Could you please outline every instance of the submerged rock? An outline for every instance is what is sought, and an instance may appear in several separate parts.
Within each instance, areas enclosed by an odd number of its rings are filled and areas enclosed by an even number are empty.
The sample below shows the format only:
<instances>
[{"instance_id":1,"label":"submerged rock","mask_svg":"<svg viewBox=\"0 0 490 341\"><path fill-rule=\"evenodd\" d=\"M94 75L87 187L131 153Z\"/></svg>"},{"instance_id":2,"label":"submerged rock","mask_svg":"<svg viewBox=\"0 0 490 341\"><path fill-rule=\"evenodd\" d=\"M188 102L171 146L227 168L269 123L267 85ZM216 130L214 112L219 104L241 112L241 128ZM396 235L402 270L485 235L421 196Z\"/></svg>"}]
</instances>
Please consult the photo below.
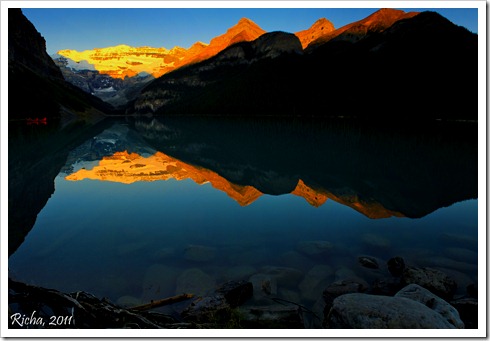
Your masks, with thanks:
<instances>
[{"instance_id":1,"label":"submerged rock","mask_svg":"<svg viewBox=\"0 0 490 341\"><path fill-rule=\"evenodd\" d=\"M175 283L178 273L177 269L161 264L154 264L149 266L144 275L142 286L142 295L141 299L146 302L147 301L155 300L174 295L175 287Z\"/></svg>"},{"instance_id":2,"label":"submerged rock","mask_svg":"<svg viewBox=\"0 0 490 341\"><path fill-rule=\"evenodd\" d=\"M258 301L266 299L272 295L277 295L278 289L277 279L273 276L265 274L255 274L249 278L249 282L251 282L253 286L253 293L254 299Z\"/></svg>"},{"instance_id":3,"label":"submerged rock","mask_svg":"<svg viewBox=\"0 0 490 341\"><path fill-rule=\"evenodd\" d=\"M319 256L331 252L334 246L331 242L320 240L316 240L318 241L302 241L298 243L297 248L298 251L308 256Z\"/></svg>"},{"instance_id":4,"label":"submerged rock","mask_svg":"<svg viewBox=\"0 0 490 341\"><path fill-rule=\"evenodd\" d=\"M325 289L326 282L333 274L333 270L330 266L326 265L316 265L308 271L308 272L301 282L299 283L298 288L300 289L301 295L304 299L315 301L321 297L324 287Z\"/></svg>"},{"instance_id":5,"label":"submerged rock","mask_svg":"<svg viewBox=\"0 0 490 341\"><path fill-rule=\"evenodd\" d=\"M362 235L362 240L366 247L370 250L376 251L383 250L387 250L387 249L391 248L391 241L385 238L375 234L369 233Z\"/></svg>"},{"instance_id":6,"label":"submerged rock","mask_svg":"<svg viewBox=\"0 0 490 341\"><path fill-rule=\"evenodd\" d=\"M427 289L436 295L445 299L451 299L457 287L456 282L445 273L439 270L425 267L424 268L408 267L404 269L402 277L402 282L407 285L410 284L417 284Z\"/></svg>"},{"instance_id":7,"label":"submerged rock","mask_svg":"<svg viewBox=\"0 0 490 341\"><path fill-rule=\"evenodd\" d=\"M359 263L364 267L372 269L379 269L379 265L376 259L377 258L366 256L359 256L358 259Z\"/></svg>"},{"instance_id":8,"label":"submerged rock","mask_svg":"<svg viewBox=\"0 0 490 341\"><path fill-rule=\"evenodd\" d=\"M184 258L191 261L200 262L207 262L212 260L215 258L216 250L215 248L201 245L189 245L185 248L184 253Z\"/></svg>"},{"instance_id":9,"label":"submerged rock","mask_svg":"<svg viewBox=\"0 0 490 341\"><path fill-rule=\"evenodd\" d=\"M225 283L218 288L216 292L224 296L227 301L231 307L235 307L241 305L253 296L253 287L252 283L243 280L241 281L230 281Z\"/></svg>"},{"instance_id":10,"label":"submerged rock","mask_svg":"<svg viewBox=\"0 0 490 341\"><path fill-rule=\"evenodd\" d=\"M397 256L388 260L387 264L389 272L394 276L396 277L400 277L403 273L405 266L404 258Z\"/></svg>"},{"instance_id":11,"label":"submerged rock","mask_svg":"<svg viewBox=\"0 0 490 341\"><path fill-rule=\"evenodd\" d=\"M252 283L244 281L230 281L222 285L213 293L208 296L203 297L199 297L192 302L181 314L186 322L201 323L206 323L211 324L215 327L225 326L231 328L230 324L233 320L234 308L239 306L252 297Z\"/></svg>"},{"instance_id":12,"label":"submerged rock","mask_svg":"<svg viewBox=\"0 0 490 341\"><path fill-rule=\"evenodd\" d=\"M226 269L223 276L226 280L242 280L247 279L253 274L257 272L257 270L255 267L248 265L238 265L240 266L235 266L230 268L226 268Z\"/></svg>"},{"instance_id":13,"label":"submerged rock","mask_svg":"<svg viewBox=\"0 0 490 341\"><path fill-rule=\"evenodd\" d=\"M265 266L260 269L260 273L267 275L273 276L276 280L278 284L283 287L296 287L299 282L303 276L303 272L297 269L289 267L269 266Z\"/></svg>"},{"instance_id":14,"label":"submerged rock","mask_svg":"<svg viewBox=\"0 0 490 341\"><path fill-rule=\"evenodd\" d=\"M192 268L185 271L177 278L176 283L176 287L175 294L179 294L186 293L193 294L197 296L203 296L208 293L214 290L216 283L213 277L209 276L201 270L196 268Z\"/></svg>"}]
</instances>

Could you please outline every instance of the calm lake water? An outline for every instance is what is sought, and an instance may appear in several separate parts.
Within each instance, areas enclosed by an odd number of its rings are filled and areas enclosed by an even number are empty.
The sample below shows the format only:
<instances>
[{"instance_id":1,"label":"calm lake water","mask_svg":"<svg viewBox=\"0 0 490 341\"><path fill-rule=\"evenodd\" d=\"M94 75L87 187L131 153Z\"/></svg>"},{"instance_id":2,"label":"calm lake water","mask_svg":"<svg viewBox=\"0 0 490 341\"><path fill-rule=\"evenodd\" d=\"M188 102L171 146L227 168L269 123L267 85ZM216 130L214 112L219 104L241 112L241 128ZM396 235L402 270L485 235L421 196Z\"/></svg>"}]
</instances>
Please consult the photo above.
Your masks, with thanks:
<instances>
[{"instance_id":1,"label":"calm lake water","mask_svg":"<svg viewBox=\"0 0 490 341\"><path fill-rule=\"evenodd\" d=\"M19 169L24 171L10 178L9 234L15 225L25 232L13 242L9 239L9 276L15 280L68 292L82 290L124 305L134 305L186 292L204 294L228 280L248 279L255 283L266 275L279 274L271 295L304 305L313 310L317 309L324 287L337 280L352 276L371 282L390 276L385 263L393 256L402 256L408 265L433 267L443 270L458 282L458 295L464 294L468 285L478 281L477 163L476 123L432 124L424 128L376 127L349 121L275 120L160 119L109 121L96 130L88 130L76 136L42 133L43 126L11 131L9 153L18 153L9 160L10 174ZM379 269L366 269L357 260L361 255L378 259ZM44 156L25 152L33 144L38 145ZM250 304L265 304L258 293ZM32 227L19 217L34 216ZM33 192L18 199L13 193L26 193Z\"/></svg>"}]
</instances>

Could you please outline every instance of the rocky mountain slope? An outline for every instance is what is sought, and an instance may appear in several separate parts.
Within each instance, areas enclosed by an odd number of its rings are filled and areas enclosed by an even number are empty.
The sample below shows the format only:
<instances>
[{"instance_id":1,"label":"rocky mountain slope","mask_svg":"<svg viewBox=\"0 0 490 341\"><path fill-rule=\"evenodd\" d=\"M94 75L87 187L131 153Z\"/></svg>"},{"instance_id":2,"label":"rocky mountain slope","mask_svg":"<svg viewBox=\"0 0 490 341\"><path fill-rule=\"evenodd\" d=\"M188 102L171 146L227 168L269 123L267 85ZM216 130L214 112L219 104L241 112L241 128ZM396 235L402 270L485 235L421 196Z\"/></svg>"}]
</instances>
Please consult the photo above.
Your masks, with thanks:
<instances>
[{"instance_id":1,"label":"rocky mountain slope","mask_svg":"<svg viewBox=\"0 0 490 341\"><path fill-rule=\"evenodd\" d=\"M407 13L401 10L384 8L375 12L369 16L361 20L346 25L338 29L333 29L329 32L311 40L307 46L311 44L310 48L321 45L331 40L355 42L363 38L367 35L373 33L380 33L401 19L408 19L420 13L416 12L409 12Z\"/></svg>"},{"instance_id":2,"label":"rocky mountain slope","mask_svg":"<svg viewBox=\"0 0 490 341\"><path fill-rule=\"evenodd\" d=\"M153 75L143 72L133 77L127 77L123 79L119 78L114 78L107 74L101 73L85 61L81 61L77 63L67 58L60 55L51 56L55 63L60 69L65 80L70 83L110 104L115 107L119 107L124 105L129 101L135 98L139 92L146 84L154 79Z\"/></svg>"},{"instance_id":3,"label":"rocky mountain slope","mask_svg":"<svg viewBox=\"0 0 490 341\"><path fill-rule=\"evenodd\" d=\"M206 60L175 71L152 82L128 108L127 113L135 114L180 115L267 115L344 116L370 118L451 119L477 119L477 36L464 28L457 26L435 12L410 13L389 9L383 9L362 20L326 34L323 38L313 40L304 51L297 35L277 32L264 34L254 41L235 44ZM262 55L258 52L262 49L268 49L269 53Z\"/></svg>"},{"instance_id":4,"label":"rocky mountain slope","mask_svg":"<svg viewBox=\"0 0 490 341\"><path fill-rule=\"evenodd\" d=\"M56 117L59 118L62 114L67 115L82 116L101 115L112 110L109 105L94 97L65 81L60 70L46 52L46 44L44 39L32 24L23 14L20 9L10 8L8 12L8 51L9 119Z\"/></svg>"}]
</instances>

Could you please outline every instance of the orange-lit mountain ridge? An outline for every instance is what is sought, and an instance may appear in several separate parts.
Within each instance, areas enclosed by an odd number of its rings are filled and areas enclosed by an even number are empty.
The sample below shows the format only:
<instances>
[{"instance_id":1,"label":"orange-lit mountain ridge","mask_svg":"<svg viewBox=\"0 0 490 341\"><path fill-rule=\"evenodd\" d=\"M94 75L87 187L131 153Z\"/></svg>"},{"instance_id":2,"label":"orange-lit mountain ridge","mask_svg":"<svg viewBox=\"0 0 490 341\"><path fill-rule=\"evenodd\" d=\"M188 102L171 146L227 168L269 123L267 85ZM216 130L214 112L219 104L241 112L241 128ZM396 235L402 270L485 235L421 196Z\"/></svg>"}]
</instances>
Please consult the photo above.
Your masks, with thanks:
<instances>
[{"instance_id":1,"label":"orange-lit mountain ridge","mask_svg":"<svg viewBox=\"0 0 490 341\"><path fill-rule=\"evenodd\" d=\"M227 32L211 39L210 43L196 42L188 49L177 46L171 49L150 47L133 47L126 45L121 45L82 51L71 50L67 49L58 51L57 53L76 62L86 61L94 66L100 73L109 75L114 78L122 78L135 76L142 72L147 72L157 78L175 69L189 64L196 63L212 57L231 45L241 42L255 40L266 32L255 23L247 18L241 18L236 25L228 29ZM325 18L320 18L308 29L295 33L304 48L313 41L335 30L333 24Z\"/></svg>"},{"instance_id":2,"label":"orange-lit mountain ridge","mask_svg":"<svg viewBox=\"0 0 490 341\"><path fill-rule=\"evenodd\" d=\"M243 207L249 205L259 198L263 193L254 187L234 184L215 172L205 168L189 164L162 153L158 152L148 157L144 157L136 153L130 153L124 151L115 153L111 156L104 157L97 166L90 170L83 168L69 175L65 179L71 181L78 181L86 179L124 183L129 184L140 181L153 181L174 179L178 181L189 179L200 185L209 183L216 189L224 192ZM311 206L318 207L324 204L329 198L337 202L350 207L371 218L384 218L392 216L402 216L401 214L386 209L377 203L367 203L359 201L355 196L338 197L324 190L317 190L307 185L300 179L296 187L291 194L304 198Z\"/></svg>"},{"instance_id":3,"label":"orange-lit mountain ridge","mask_svg":"<svg viewBox=\"0 0 490 341\"><path fill-rule=\"evenodd\" d=\"M381 32L388 28L399 20L411 18L420 13L418 12L406 12L399 10L387 8L383 8L375 12L369 16L361 20L348 24L337 29L333 30L328 33L316 38L311 41L311 46L317 46L325 43L333 39L354 42L360 39L370 32Z\"/></svg>"},{"instance_id":4,"label":"orange-lit mountain ridge","mask_svg":"<svg viewBox=\"0 0 490 341\"><path fill-rule=\"evenodd\" d=\"M249 19L242 18L236 25L232 27L224 34L211 39L210 43L197 42L188 49L177 46L169 50L163 47L159 48L149 47L133 47L125 45L120 45L112 47L100 48L80 52L75 50L59 50L58 54L71 59L77 62L84 60L93 65L100 73L109 75L114 78L119 78L132 77L142 72L146 72L158 77L179 67L204 60L215 55L227 47L235 43L254 40L266 32Z\"/></svg>"}]
</instances>

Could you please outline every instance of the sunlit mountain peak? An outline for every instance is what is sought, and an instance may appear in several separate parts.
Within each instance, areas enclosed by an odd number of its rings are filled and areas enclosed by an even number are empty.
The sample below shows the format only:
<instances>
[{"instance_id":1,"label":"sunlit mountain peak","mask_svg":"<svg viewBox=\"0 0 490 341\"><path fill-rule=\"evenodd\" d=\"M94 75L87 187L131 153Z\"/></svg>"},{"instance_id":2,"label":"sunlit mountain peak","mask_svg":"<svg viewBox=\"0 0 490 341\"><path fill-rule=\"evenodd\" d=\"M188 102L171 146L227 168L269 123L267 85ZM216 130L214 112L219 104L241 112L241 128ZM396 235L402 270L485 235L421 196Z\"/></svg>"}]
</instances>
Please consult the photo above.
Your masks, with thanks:
<instances>
[{"instance_id":1,"label":"sunlit mountain peak","mask_svg":"<svg viewBox=\"0 0 490 341\"><path fill-rule=\"evenodd\" d=\"M294 33L299 38L303 48L307 47L309 43L335 30L334 25L330 21L325 18L321 18L315 22L311 27L305 30Z\"/></svg>"},{"instance_id":2,"label":"sunlit mountain peak","mask_svg":"<svg viewBox=\"0 0 490 341\"><path fill-rule=\"evenodd\" d=\"M57 53L76 62L84 60L93 65L100 73L109 75L114 78L119 78L132 77L142 72L146 72L151 74L156 78L167 72L175 68L175 64L183 58L186 52L185 48L175 47L170 50L163 47L155 48L146 46L140 47L133 47L126 45L115 46L82 51L70 50L61 50Z\"/></svg>"}]
</instances>

